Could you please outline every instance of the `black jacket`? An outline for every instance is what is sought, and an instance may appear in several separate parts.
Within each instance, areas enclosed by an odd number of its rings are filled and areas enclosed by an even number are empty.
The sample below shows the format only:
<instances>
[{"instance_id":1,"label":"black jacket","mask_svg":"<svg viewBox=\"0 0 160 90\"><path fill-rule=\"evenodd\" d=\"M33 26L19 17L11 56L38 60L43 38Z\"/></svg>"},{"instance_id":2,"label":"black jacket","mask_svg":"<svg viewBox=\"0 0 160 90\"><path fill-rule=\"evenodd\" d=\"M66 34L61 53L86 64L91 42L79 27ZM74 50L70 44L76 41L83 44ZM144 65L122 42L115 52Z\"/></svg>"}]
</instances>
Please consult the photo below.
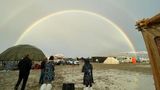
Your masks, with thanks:
<instances>
[{"instance_id":1,"label":"black jacket","mask_svg":"<svg viewBox=\"0 0 160 90\"><path fill-rule=\"evenodd\" d=\"M93 72L92 74L93 66L92 65L88 63L89 64L85 64L82 69L82 72L84 72L83 83L85 85L94 83L93 78Z\"/></svg>"},{"instance_id":2,"label":"black jacket","mask_svg":"<svg viewBox=\"0 0 160 90\"><path fill-rule=\"evenodd\" d=\"M18 67L21 73L25 73L30 72L30 70L32 66L32 62L30 58L26 57L24 58L18 63Z\"/></svg>"}]
</instances>

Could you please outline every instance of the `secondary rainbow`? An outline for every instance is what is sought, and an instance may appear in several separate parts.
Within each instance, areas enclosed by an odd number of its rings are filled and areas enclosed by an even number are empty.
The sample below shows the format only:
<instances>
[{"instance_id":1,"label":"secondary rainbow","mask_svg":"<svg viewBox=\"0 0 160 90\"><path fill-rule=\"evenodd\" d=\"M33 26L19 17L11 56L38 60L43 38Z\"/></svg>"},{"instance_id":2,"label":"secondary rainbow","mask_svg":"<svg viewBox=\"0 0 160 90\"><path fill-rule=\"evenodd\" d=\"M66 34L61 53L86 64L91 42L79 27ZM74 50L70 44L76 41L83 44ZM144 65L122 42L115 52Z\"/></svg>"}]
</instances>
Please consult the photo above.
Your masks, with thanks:
<instances>
[{"instance_id":1,"label":"secondary rainbow","mask_svg":"<svg viewBox=\"0 0 160 90\"><path fill-rule=\"evenodd\" d=\"M28 33L35 27L42 22L50 18L51 17L63 14L70 13L82 13L92 15L100 18L110 24L117 30L121 33L121 34L126 40L132 51L135 51L135 49L131 41L130 40L121 28L119 27L113 22L107 18L99 14L93 12L81 10L63 10L65 11L61 11L53 13L42 18L38 20L32 24L24 31L20 37L16 42L15 45L19 44L24 37Z\"/></svg>"}]
</instances>

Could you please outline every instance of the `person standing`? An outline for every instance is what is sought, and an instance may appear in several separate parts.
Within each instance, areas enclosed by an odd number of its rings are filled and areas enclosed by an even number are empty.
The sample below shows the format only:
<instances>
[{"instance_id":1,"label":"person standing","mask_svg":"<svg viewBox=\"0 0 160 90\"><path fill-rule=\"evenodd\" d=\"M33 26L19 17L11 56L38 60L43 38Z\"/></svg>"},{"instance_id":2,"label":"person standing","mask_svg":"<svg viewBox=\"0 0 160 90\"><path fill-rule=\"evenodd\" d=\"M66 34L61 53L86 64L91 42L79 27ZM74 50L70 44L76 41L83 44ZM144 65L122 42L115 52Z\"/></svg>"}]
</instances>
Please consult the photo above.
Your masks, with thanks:
<instances>
[{"instance_id":1,"label":"person standing","mask_svg":"<svg viewBox=\"0 0 160 90\"><path fill-rule=\"evenodd\" d=\"M45 62L44 71L43 80L43 84L41 85L40 90L51 90L52 86L51 83L54 79L55 74L54 71L55 70L53 61L54 59L54 57L52 56L50 56L49 60L47 60L46 64Z\"/></svg>"},{"instance_id":2,"label":"person standing","mask_svg":"<svg viewBox=\"0 0 160 90\"><path fill-rule=\"evenodd\" d=\"M41 73L39 81L39 84L43 84L43 79L45 66L46 62L47 62L47 58L45 58L41 63Z\"/></svg>"},{"instance_id":3,"label":"person standing","mask_svg":"<svg viewBox=\"0 0 160 90\"><path fill-rule=\"evenodd\" d=\"M30 73L30 70L32 66L32 62L31 59L30 59L28 54L21 60L20 60L19 64L18 62L19 74L18 81L17 82L14 89L17 90L18 90L18 88L22 80L23 80L23 83L21 87L21 90L25 90L26 82L27 84L28 77Z\"/></svg>"},{"instance_id":4,"label":"person standing","mask_svg":"<svg viewBox=\"0 0 160 90\"><path fill-rule=\"evenodd\" d=\"M93 68L92 63L91 65L89 59L84 59L85 64L83 66L82 71L84 74L83 79L83 83L85 86L84 90L88 90L88 89L92 90L92 83L94 83L93 78L93 73L92 72Z\"/></svg>"}]
</instances>

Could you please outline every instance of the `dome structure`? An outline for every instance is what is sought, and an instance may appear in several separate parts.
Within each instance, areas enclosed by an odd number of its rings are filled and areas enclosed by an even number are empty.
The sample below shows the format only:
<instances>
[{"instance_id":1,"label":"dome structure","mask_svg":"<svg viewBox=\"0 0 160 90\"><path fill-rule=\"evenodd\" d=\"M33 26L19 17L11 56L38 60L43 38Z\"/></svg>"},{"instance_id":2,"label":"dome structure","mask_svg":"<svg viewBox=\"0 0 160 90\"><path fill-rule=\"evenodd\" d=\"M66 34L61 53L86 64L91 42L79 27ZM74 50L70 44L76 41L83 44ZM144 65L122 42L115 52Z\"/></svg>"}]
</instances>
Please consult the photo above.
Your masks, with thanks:
<instances>
[{"instance_id":1,"label":"dome structure","mask_svg":"<svg viewBox=\"0 0 160 90\"><path fill-rule=\"evenodd\" d=\"M44 59L46 57L42 51L43 50L41 50L34 46L28 45L16 45L18 46L14 46L9 48L0 54L0 60L7 61L18 60L22 59L25 55L29 54L30 59L34 61L40 61Z\"/></svg>"}]
</instances>

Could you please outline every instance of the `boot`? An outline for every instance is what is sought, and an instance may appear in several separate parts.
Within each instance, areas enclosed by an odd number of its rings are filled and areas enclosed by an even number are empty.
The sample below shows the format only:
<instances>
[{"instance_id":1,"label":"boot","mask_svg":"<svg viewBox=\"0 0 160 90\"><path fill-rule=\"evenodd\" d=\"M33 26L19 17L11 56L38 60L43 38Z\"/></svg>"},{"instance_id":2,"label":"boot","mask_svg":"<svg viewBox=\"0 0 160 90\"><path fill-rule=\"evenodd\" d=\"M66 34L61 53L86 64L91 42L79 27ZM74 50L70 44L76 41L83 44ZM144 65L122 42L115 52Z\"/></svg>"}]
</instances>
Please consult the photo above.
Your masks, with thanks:
<instances>
[{"instance_id":1,"label":"boot","mask_svg":"<svg viewBox=\"0 0 160 90\"><path fill-rule=\"evenodd\" d=\"M89 90L89 87L84 87L84 89L82 90Z\"/></svg>"},{"instance_id":2,"label":"boot","mask_svg":"<svg viewBox=\"0 0 160 90\"><path fill-rule=\"evenodd\" d=\"M89 90L93 90L92 87L89 87Z\"/></svg>"},{"instance_id":3,"label":"boot","mask_svg":"<svg viewBox=\"0 0 160 90\"><path fill-rule=\"evenodd\" d=\"M46 86L48 86L46 84L42 84L40 88L40 90L46 90Z\"/></svg>"},{"instance_id":4,"label":"boot","mask_svg":"<svg viewBox=\"0 0 160 90\"><path fill-rule=\"evenodd\" d=\"M47 84L46 89L47 90L51 90L52 89L52 85L51 84Z\"/></svg>"},{"instance_id":5,"label":"boot","mask_svg":"<svg viewBox=\"0 0 160 90\"><path fill-rule=\"evenodd\" d=\"M14 90L18 90L18 87L16 86L15 85Z\"/></svg>"}]
</instances>

